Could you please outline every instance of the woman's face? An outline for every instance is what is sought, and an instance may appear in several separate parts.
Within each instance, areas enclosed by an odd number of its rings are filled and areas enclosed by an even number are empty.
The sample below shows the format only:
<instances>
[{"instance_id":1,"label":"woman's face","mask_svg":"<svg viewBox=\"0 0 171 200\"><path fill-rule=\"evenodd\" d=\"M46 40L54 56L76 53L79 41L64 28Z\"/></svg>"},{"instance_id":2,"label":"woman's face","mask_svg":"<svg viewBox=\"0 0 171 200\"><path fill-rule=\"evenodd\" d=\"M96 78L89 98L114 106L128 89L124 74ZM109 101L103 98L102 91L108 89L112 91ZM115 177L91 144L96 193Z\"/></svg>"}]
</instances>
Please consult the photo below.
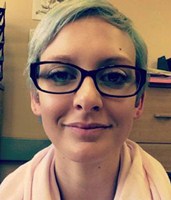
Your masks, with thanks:
<instances>
[{"instance_id":1,"label":"woman's face","mask_svg":"<svg viewBox=\"0 0 171 200\"><path fill-rule=\"evenodd\" d=\"M98 92L91 77L86 77L78 91L74 93L58 95L56 94L49 94L38 91L38 96L31 95L32 110L37 115L41 115L44 129L47 135L54 145L55 145L57 153L61 155L65 158L79 162L87 162L105 159L113 156L119 154L121 148L124 141L128 138L134 119L140 115L141 111L141 105L135 107L135 97L123 98L114 98L103 96ZM81 19L64 27L44 52L41 57L41 61L61 61L77 65L86 70L92 70L96 69L100 66L105 66L111 64L118 64L135 65L135 51L133 43L127 34L114 26L97 17L89 17L91 18Z\"/></svg>"}]
</instances>

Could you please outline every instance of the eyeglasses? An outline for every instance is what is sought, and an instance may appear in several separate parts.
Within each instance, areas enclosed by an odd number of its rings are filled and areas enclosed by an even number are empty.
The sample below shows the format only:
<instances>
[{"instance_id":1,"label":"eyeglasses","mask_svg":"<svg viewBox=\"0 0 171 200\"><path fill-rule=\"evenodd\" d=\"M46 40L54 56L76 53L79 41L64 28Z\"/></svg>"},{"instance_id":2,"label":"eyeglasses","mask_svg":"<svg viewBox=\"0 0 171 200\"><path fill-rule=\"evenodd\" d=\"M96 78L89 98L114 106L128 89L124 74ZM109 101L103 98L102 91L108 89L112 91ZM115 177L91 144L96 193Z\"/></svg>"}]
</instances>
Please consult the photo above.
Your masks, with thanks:
<instances>
[{"instance_id":1,"label":"eyeglasses","mask_svg":"<svg viewBox=\"0 0 171 200\"><path fill-rule=\"evenodd\" d=\"M96 70L87 71L77 66L72 64L55 61L44 61L40 62L35 62L30 65L30 76L36 88L43 92L54 94L64 94L76 92L80 87L87 76L92 78L97 89L100 94L111 97L130 97L136 95L142 88L146 82L146 70L134 67L135 66L119 65L113 65L100 68Z\"/></svg>"}]
</instances>

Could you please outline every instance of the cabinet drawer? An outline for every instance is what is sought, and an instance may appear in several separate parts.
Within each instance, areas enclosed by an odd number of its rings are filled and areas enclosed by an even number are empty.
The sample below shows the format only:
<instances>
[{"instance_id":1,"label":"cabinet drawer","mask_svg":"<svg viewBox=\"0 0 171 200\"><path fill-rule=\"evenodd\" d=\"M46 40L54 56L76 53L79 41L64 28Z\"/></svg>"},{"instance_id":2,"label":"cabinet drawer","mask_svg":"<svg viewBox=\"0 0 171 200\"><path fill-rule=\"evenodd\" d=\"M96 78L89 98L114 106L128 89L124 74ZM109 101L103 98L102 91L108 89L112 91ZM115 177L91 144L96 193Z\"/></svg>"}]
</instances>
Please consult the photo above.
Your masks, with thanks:
<instances>
[{"instance_id":1,"label":"cabinet drawer","mask_svg":"<svg viewBox=\"0 0 171 200\"><path fill-rule=\"evenodd\" d=\"M133 130L130 136L131 139L138 142L142 142L163 143L171 143L171 88L148 88L146 92L144 108L144 112L140 118L141 119L135 120Z\"/></svg>"}]
</instances>

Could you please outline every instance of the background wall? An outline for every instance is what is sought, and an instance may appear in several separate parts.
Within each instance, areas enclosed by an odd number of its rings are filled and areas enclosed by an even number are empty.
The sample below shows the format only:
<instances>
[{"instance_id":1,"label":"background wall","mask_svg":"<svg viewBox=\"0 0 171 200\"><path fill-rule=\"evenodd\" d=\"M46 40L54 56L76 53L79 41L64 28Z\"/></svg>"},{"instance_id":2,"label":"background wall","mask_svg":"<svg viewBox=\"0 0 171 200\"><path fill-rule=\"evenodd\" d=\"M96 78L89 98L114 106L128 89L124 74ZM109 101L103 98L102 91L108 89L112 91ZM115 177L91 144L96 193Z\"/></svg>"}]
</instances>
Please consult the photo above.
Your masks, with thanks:
<instances>
[{"instance_id":1,"label":"background wall","mask_svg":"<svg viewBox=\"0 0 171 200\"><path fill-rule=\"evenodd\" d=\"M23 75L24 71L27 61L27 53L29 37L29 31L37 25L37 21L32 20L32 0L14 0L16 1L6 0L6 29L5 33L6 37L5 50L4 76L3 82L5 87L4 98L4 105L3 124L2 133L1 135L9 137L39 138L45 137L36 117L32 113L30 108L29 93L26 82L26 76Z\"/></svg>"},{"instance_id":2,"label":"background wall","mask_svg":"<svg viewBox=\"0 0 171 200\"><path fill-rule=\"evenodd\" d=\"M171 6L171 1L169 0L145 0L141 1L137 0L133 0L129 1L125 0L111 0L112 3L121 11L131 18L134 23L135 26L145 40L147 44L149 52L149 67L156 67L157 58L163 56L164 54L167 58L171 58L171 16L170 12Z\"/></svg>"},{"instance_id":3,"label":"background wall","mask_svg":"<svg viewBox=\"0 0 171 200\"><path fill-rule=\"evenodd\" d=\"M16 1L6 0L6 37L5 52L4 75L3 83L5 87L3 109L4 107L3 119L2 136L24 138L46 138L46 137L37 118L32 113L30 108L29 91L26 84L26 78L23 74L27 59L27 50L29 38L29 33L30 29L34 29L39 21L32 20L32 0L14 0ZM145 0L141 1L137 0L133 0L129 1L125 0L110 0L113 4L132 19L135 25L147 43L149 50L149 67L156 67L157 58L163 55L167 57L171 57L171 17L170 12L171 4L171 0Z\"/></svg>"}]
</instances>

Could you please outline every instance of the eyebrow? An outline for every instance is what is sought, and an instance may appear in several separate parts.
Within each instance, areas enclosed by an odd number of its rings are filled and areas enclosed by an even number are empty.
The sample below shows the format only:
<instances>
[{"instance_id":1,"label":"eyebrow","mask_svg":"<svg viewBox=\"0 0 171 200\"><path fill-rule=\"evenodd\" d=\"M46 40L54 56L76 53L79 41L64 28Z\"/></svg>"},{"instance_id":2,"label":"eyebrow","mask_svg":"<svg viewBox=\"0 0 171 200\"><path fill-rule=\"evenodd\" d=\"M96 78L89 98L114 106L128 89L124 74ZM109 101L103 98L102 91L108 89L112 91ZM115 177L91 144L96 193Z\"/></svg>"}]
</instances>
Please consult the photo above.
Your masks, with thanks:
<instances>
[{"instance_id":1,"label":"eyebrow","mask_svg":"<svg viewBox=\"0 0 171 200\"><path fill-rule=\"evenodd\" d=\"M111 57L103 59L98 63L98 67L104 67L106 65L123 65L121 64L129 65L133 65L131 61L131 60L128 59L128 58L120 56L113 56L115 57Z\"/></svg>"},{"instance_id":2,"label":"eyebrow","mask_svg":"<svg viewBox=\"0 0 171 200\"><path fill-rule=\"evenodd\" d=\"M53 61L59 61L63 62L72 63L74 61L70 56L64 55L61 55L57 56L51 56L47 58L46 59L46 60Z\"/></svg>"}]
</instances>

